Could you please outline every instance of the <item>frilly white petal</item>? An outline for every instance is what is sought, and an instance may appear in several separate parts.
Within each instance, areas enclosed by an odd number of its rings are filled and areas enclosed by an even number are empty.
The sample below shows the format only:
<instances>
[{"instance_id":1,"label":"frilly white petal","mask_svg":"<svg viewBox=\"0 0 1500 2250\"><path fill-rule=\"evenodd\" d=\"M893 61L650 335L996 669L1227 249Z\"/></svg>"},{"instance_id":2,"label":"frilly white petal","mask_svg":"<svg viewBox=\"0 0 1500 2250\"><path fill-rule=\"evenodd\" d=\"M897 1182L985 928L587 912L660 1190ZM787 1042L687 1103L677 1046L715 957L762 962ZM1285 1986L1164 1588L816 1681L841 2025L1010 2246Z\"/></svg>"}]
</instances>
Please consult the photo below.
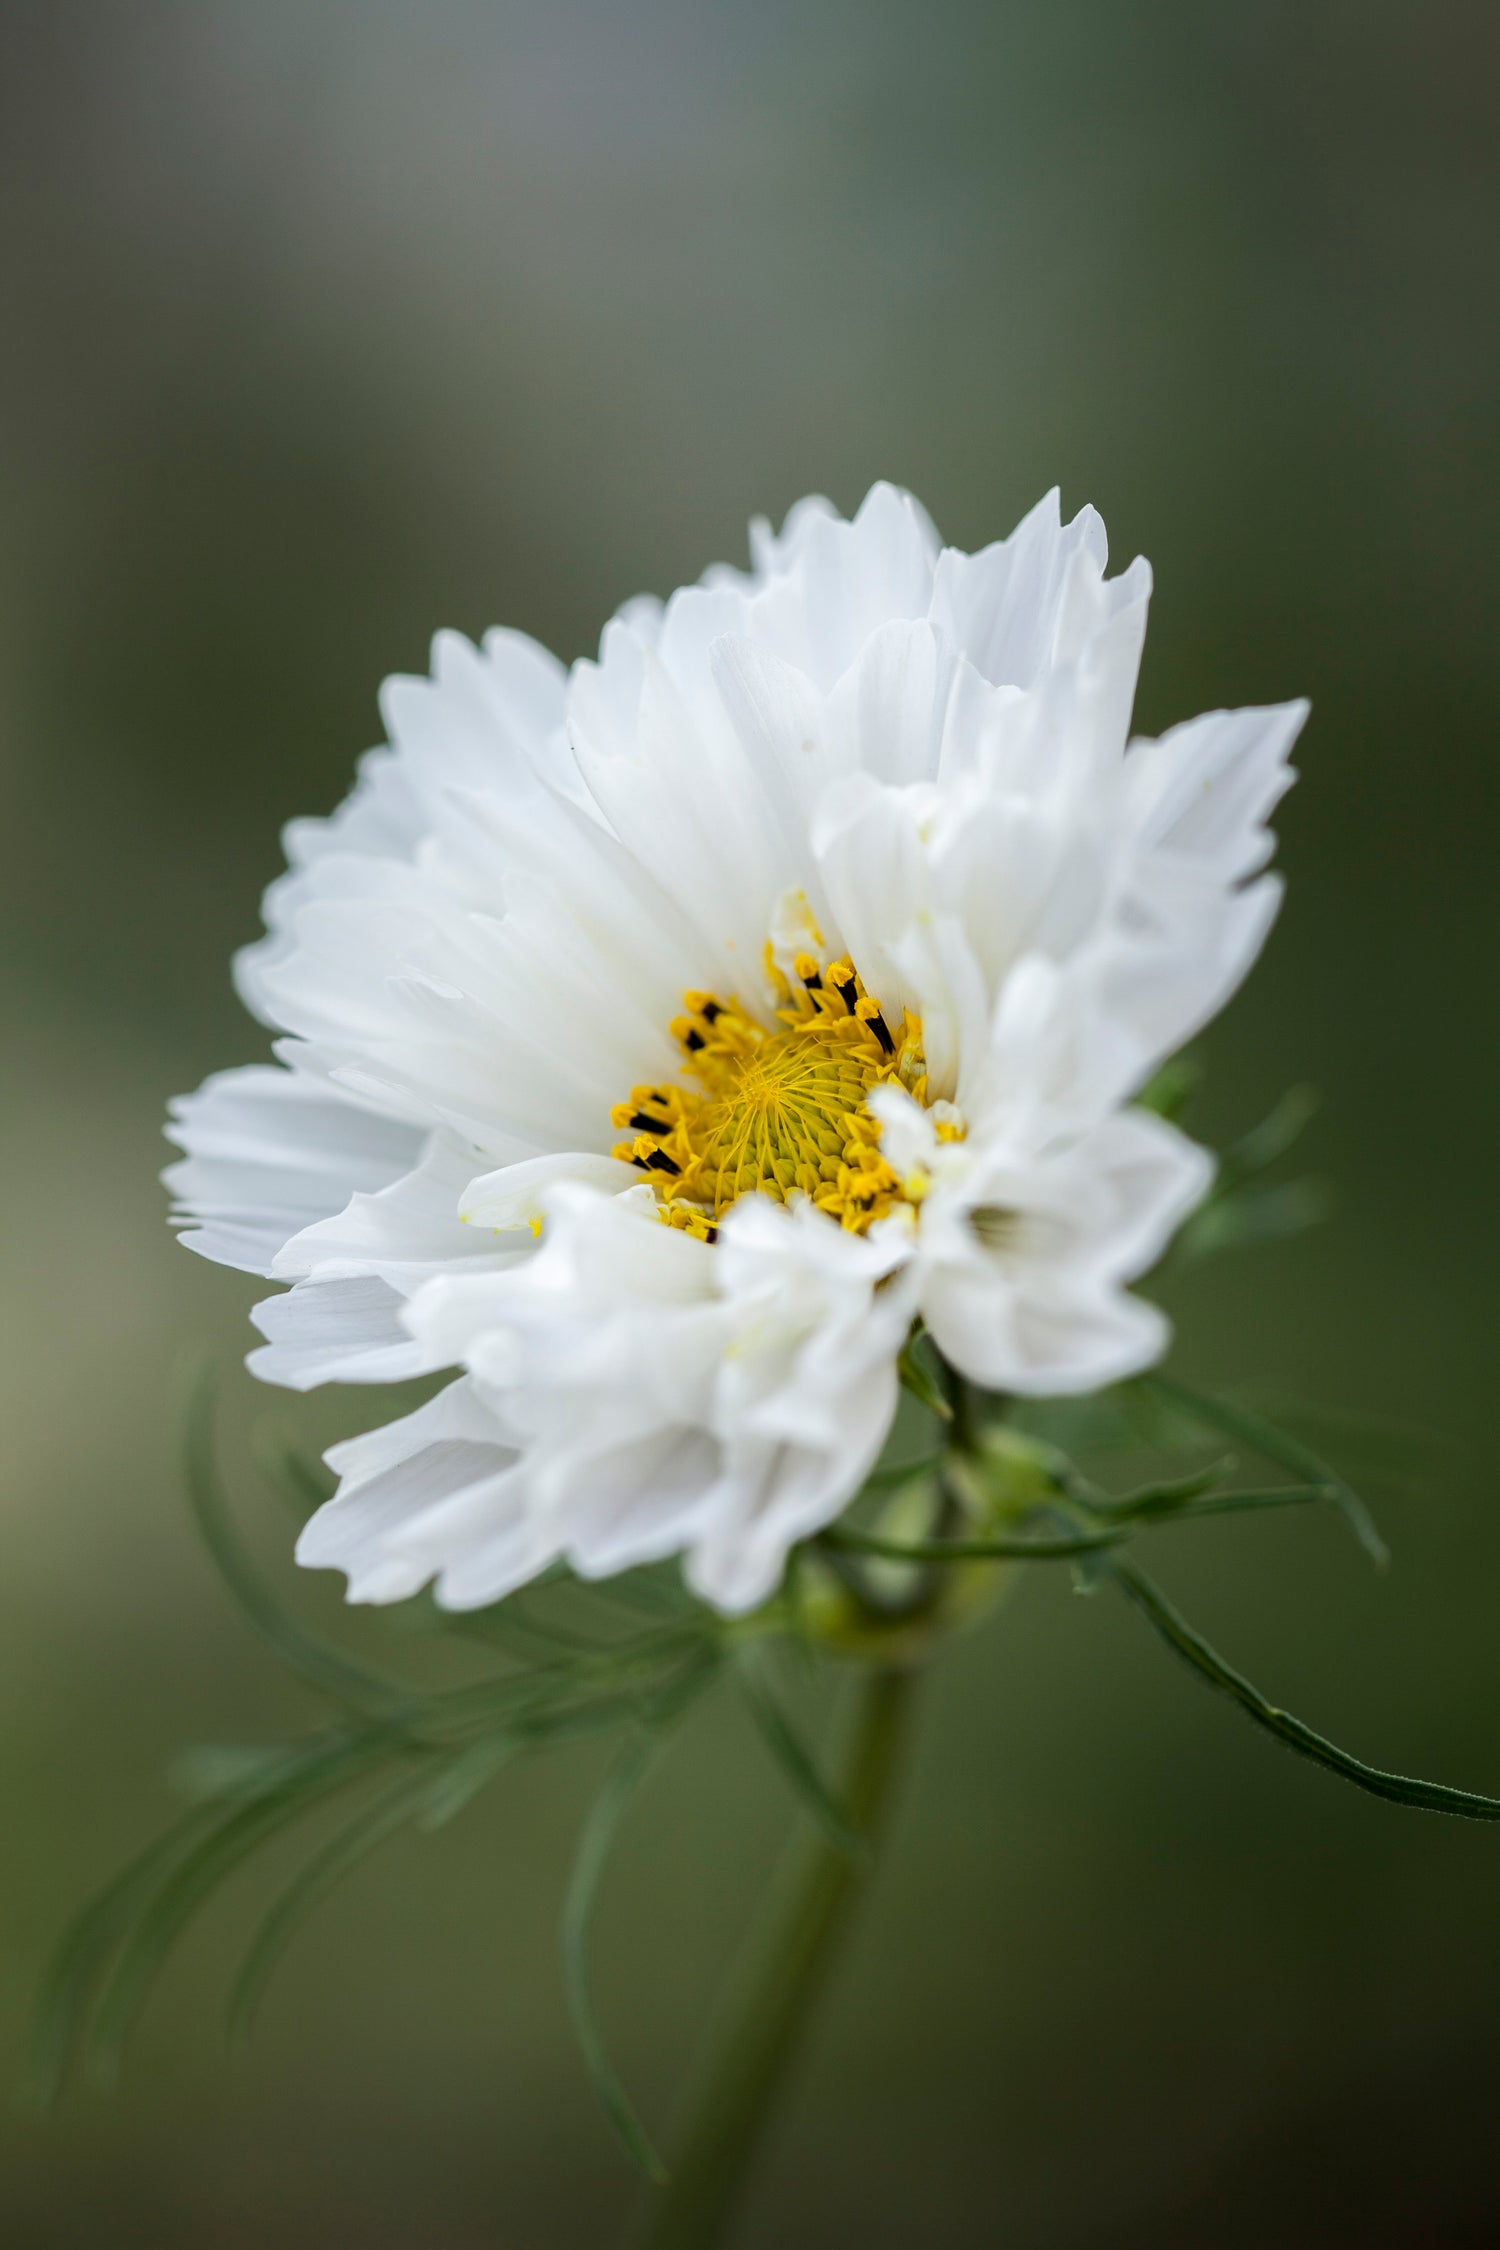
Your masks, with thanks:
<instances>
[{"instance_id":1,"label":"frilly white petal","mask_svg":"<svg viewBox=\"0 0 1500 2250\"><path fill-rule=\"evenodd\" d=\"M539 1230L547 1209L548 1193L560 1183L570 1181L611 1193L640 1190L640 1173L630 1165L610 1157L568 1153L505 1166L466 1183L457 1211L461 1222L499 1234L534 1234Z\"/></svg>"},{"instance_id":2,"label":"frilly white petal","mask_svg":"<svg viewBox=\"0 0 1500 2250\"><path fill-rule=\"evenodd\" d=\"M163 1172L185 1244L206 1258L268 1276L288 1239L342 1208L352 1191L376 1192L407 1171L419 1155L420 1138L408 1128L359 1106L323 1085L279 1067L254 1065L213 1075L195 1093L172 1102L166 1136L186 1153Z\"/></svg>"},{"instance_id":3,"label":"frilly white petal","mask_svg":"<svg viewBox=\"0 0 1500 2250\"><path fill-rule=\"evenodd\" d=\"M1121 1379L1159 1359L1169 1340L1168 1324L1156 1309L1126 1294L1126 1285L1154 1263L1183 1219L1201 1200L1212 1179L1212 1159L1174 1129L1143 1110L1114 1115L1074 1140L1031 1151L996 1143L938 1142L928 1113L889 1089L875 1097L892 1160L919 1177L922 1191L914 1263L920 1309L939 1349L954 1366L984 1387L1026 1395L1078 1394Z\"/></svg>"},{"instance_id":4,"label":"frilly white petal","mask_svg":"<svg viewBox=\"0 0 1500 2250\"><path fill-rule=\"evenodd\" d=\"M260 1379L297 1390L306 1390L326 1382L374 1383L400 1381L432 1371L444 1362L432 1359L402 1323L405 1299L387 1280L373 1273L338 1279L308 1279L252 1308L251 1319L268 1342L248 1355L247 1365Z\"/></svg>"},{"instance_id":5,"label":"frilly white petal","mask_svg":"<svg viewBox=\"0 0 1500 2250\"><path fill-rule=\"evenodd\" d=\"M300 1559L346 1570L355 1598L379 1599L435 1576L438 1600L454 1608L488 1600L559 1554L593 1577L681 1551L694 1588L725 1611L749 1609L775 1589L789 1546L838 1513L879 1453L896 1407L895 1358L913 1313L903 1244L852 1237L817 1213L749 1199L726 1220L721 1256L658 1224L648 1205L572 1184L549 1192L547 1229L536 1256L509 1272L434 1281L412 1302L406 1320L424 1346L462 1359L467 1378L419 1417L330 1455L345 1483L305 1534Z\"/></svg>"},{"instance_id":6,"label":"frilly white petal","mask_svg":"<svg viewBox=\"0 0 1500 2250\"><path fill-rule=\"evenodd\" d=\"M300 1536L295 1556L303 1566L343 1570L351 1602L384 1602L408 1597L434 1574L422 1545L431 1520L456 1505L470 1505L484 1518L480 1537L463 1545L466 1580L471 1587L485 1579L494 1590L481 1592L481 1599L495 1600L546 1565L534 1557L513 1485L517 1452L493 1413L466 1380L458 1380L416 1412L395 1423L331 1449L326 1458L341 1480L336 1496L313 1515Z\"/></svg>"},{"instance_id":7,"label":"frilly white petal","mask_svg":"<svg viewBox=\"0 0 1500 2250\"><path fill-rule=\"evenodd\" d=\"M450 1137L437 1135L431 1138L417 1166L374 1194L356 1192L341 1211L298 1232L281 1250L271 1269L276 1279L333 1279L371 1273L385 1277L405 1295L426 1278L453 1265L502 1254L510 1247L475 1234L463 1226L460 1205L474 1169L474 1151Z\"/></svg>"}]
</instances>

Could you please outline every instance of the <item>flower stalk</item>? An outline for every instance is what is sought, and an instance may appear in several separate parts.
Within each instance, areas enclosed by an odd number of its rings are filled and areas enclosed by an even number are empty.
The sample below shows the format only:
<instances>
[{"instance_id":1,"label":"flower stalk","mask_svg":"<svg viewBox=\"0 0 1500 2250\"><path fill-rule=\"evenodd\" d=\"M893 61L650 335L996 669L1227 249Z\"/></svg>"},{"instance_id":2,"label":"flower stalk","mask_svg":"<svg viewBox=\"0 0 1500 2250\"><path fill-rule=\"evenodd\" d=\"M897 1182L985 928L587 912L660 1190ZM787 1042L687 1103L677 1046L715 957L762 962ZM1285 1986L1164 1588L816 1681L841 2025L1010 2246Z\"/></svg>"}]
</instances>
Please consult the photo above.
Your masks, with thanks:
<instances>
[{"instance_id":1,"label":"flower stalk","mask_svg":"<svg viewBox=\"0 0 1500 2250\"><path fill-rule=\"evenodd\" d=\"M798 1852L784 1903L749 1962L691 2103L679 2154L664 2187L652 2190L633 2241L636 2250L708 2250L721 2239L763 2139L775 2103L860 1894L872 1870L877 1843L888 1813L919 1674L909 1663L874 1662L861 1676L843 1795L844 1817L860 1848L842 1847L824 1831L809 1831Z\"/></svg>"}]
</instances>

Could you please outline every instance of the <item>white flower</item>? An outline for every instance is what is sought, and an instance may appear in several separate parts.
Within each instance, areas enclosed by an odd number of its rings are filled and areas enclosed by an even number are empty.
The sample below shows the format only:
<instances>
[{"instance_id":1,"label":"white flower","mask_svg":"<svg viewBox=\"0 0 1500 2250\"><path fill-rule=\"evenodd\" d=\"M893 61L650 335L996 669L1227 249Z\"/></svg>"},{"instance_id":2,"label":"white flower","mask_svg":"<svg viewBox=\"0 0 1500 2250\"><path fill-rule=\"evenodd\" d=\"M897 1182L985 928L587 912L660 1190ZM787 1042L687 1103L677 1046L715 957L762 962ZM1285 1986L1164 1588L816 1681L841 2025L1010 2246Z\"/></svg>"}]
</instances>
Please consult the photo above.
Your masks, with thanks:
<instances>
[{"instance_id":1,"label":"white flower","mask_svg":"<svg viewBox=\"0 0 1500 2250\"><path fill-rule=\"evenodd\" d=\"M187 1154L167 1173L194 1248L293 1286L257 1308L256 1372L294 1387L464 1370L418 1413L333 1450L342 1486L302 1535L300 1560L345 1571L352 1599L395 1600L430 1580L452 1607L491 1603L562 1556L591 1576L678 1552L697 1591L732 1612L773 1591L790 1545L835 1517L868 1473L895 1413L897 1353L919 1315L952 1365L988 1388L1040 1394L1087 1390L1148 1365L1167 1341L1161 1315L1127 1293L1207 1186L1204 1154L1130 1101L1151 1071L1220 1007L1253 959L1279 902L1266 825L1305 706L1213 714L1126 749L1150 580L1143 562L1108 580L1103 526L1090 510L1063 527L1053 494L1007 540L972 556L945 549L911 498L879 485L850 524L808 500L777 535L754 526L750 574L718 568L665 604L631 603L571 675L518 634L436 641L433 680L388 682L382 704L389 736L336 816L287 830L288 872L266 896L267 937L238 962L241 993L280 1038L277 1066L222 1073L176 1107L172 1135Z\"/></svg>"}]
</instances>

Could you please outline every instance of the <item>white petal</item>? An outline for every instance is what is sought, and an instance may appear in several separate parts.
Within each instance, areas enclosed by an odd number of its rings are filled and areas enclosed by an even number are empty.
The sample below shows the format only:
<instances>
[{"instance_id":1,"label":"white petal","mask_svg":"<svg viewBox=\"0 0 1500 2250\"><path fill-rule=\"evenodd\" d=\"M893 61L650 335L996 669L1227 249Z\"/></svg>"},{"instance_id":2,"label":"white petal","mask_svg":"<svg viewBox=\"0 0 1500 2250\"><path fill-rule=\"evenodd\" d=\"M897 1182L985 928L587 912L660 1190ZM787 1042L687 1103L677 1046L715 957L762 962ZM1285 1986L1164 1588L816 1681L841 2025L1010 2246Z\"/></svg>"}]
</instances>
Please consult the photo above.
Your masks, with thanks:
<instances>
[{"instance_id":1,"label":"white petal","mask_svg":"<svg viewBox=\"0 0 1500 2250\"><path fill-rule=\"evenodd\" d=\"M917 1257L922 1314L940 1350L958 1369L989 1388L1032 1395L1083 1392L1123 1378L1161 1357L1170 1334L1160 1312L1127 1295L1123 1286L1153 1263L1181 1221L1205 1194L1213 1168L1205 1154L1160 1120L1135 1110L1109 1119L1078 1140L1028 1157L1005 1148L933 1143L925 1159L936 1184L921 1205Z\"/></svg>"},{"instance_id":2,"label":"white petal","mask_svg":"<svg viewBox=\"0 0 1500 2250\"><path fill-rule=\"evenodd\" d=\"M205 1257L266 1276L289 1238L343 1206L352 1192L378 1190L414 1163L420 1142L410 1129L371 1112L311 1079L271 1066L251 1066L212 1075L196 1093L173 1101L167 1134L186 1154L162 1174L176 1205L176 1221L189 1227L182 1240Z\"/></svg>"},{"instance_id":3,"label":"white petal","mask_svg":"<svg viewBox=\"0 0 1500 2250\"><path fill-rule=\"evenodd\" d=\"M790 539L784 534L765 582L750 604L750 630L757 640L827 690L848 670L872 635L893 619L919 619L929 614L939 543L929 519L911 496L888 484L876 484L849 524L820 509L799 515Z\"/></svg>"},{"instance_id":4,"label":"white petal","mask_svg":"<svg viewBox=\"0 0 1500 2250\"><path fill-rule=\"evenodd\" d=\"M1264 822L1296 777L1287 760L1310 710L1302 700L1280 706L1211 712L1170 730L1159 740L1134 743L1127 763L1128 799L1138 827L1137 849L1152 860L1166 859L1223 883L1233 883L1257 871L1271 847ZM1150 879L1144 868L1138 881L1145 891Z\"/></svg>"},{"instance_id":5,"label":"white petal","mask_svg":"<svg viewBox=\"0 0 1500 2250\"><path fill-rule=\"evenodd\" d=\"M380 1602L401 1599L417 1591L433 1573L420 1547L423 1523L455 1500L470 1502L483 1523L479 1541L491 1552L515 1538L519 1514L506 1486L517 1457L502 1428L466 1381L460 1380L405 1419L331 1449L326 1459L341 1477L339 1492L310 1519L298 1541L297 1560L306 1567L339 1569L347 1575L350 1600ZM530 1576L550 1558L534 1561L528 1549L521 1577Z\"/></svg>"},{"instance_id":6,"label":"white petal","mask_svg":"<svg viewBox=\"0 0 1500 2250\"><path fill-rule=\"evenodd\" d=\"M430 1357L401 1323L405 1300L386 1280L372 1274L345 1279L300 1281L284 1294L266 1300L252 1309L251 1318L268 1343L248 1355L247 1365L260 1379L303 1391L329 1381L364 1383L399 1381L430 1371L444 1362Z\"/></svg>"},{"instance_id":7,"label":"white petal","mask_svg":"<svg viewBox=\"0 0 1500 2250\"><path fill-rule=\"evenodd\" d=\"M546 1211L546 1192L560 1181L571 1181L609 1193L620 1193L641 1186L639 1173L633 1166L609 1157L568 1153L506 1166L468 1182L462 1196L459 1214L463 1222L498 1234L517 1233L532 1235L539 1230Z\"/></svg>"},{"instance_id":8,"label":"white petal","mask_svg":"<svg viewBox=\"0 0 1500 2250\"><path fill-rule=\"evenodd\" d=\"M372 1273L386 1279L404 1295L431 1274L476 1257L493 1256L502 1246L464 1230L458 1206L475 1167L472 1151L449 1137L434 1136L417 1167L375 1194L356 1193L340 1213L302 1230L282 1249L272 1269L277 1279L339 1278Z\"/></svg>"},{"instance_id":9,"label":"white petal","mask_svg":"<svg viewBox=\"0 0 1500 2250\"><path fill-rule=\"evenodd\" d=\"M574 1184L551 1191L547 1229L535 1256L507 1274L431 1283L410 1308L409 1322L433 1352L462 1355L477 1393L523 1443L523 1460L506 1492L524 1508L533 1554L566 1553L580 1573L597 1576L681 1550L698 1589L726 1610L752 1606L777 1583L789 1545L840 1510L881 1448L897 1399L894 1361L911 1319L913 1296L897 1270L906 1252L898 1242L856 1239L807 1206L793 1211L753 1198L734 1209L715 1253L658 1223L646 1208ZM467 1575L469 1540L492 1504L487 1490L424 1513L418 1542L444 1602L465 1600L494 1581L487 1560L477 1581ZM525 1547L516 1530L495 1568ZM401 1532L402 1553L416 1553L418 1536Z\"/></svg>"}]
</instances>

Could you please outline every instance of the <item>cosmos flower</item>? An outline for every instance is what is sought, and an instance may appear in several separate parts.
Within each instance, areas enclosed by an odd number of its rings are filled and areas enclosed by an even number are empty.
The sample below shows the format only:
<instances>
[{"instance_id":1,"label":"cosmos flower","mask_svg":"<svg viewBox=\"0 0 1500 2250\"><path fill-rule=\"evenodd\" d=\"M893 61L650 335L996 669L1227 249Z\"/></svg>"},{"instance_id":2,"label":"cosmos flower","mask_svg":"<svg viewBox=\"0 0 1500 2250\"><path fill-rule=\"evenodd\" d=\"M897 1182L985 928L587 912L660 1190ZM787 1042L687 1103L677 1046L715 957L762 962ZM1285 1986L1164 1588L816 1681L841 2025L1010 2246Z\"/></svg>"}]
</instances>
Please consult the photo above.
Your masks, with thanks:
<instances>
[{"instance_id":1,"label":"cosmos flower","mask_svg":"<svg viewBox=\"0 0 1500 2250\"><path fill-rule=\"evenodd\" d=\"M951 1367L992 1391L1082 1393L1143 1369L1166 1348L1163 1316L1130 1292L1209 1184L1205 1154L1133 1100L1155 1068L1219 1009L1254 958L1279 903L1266 828L1306 706L1215 713L1126 746L1151 578L1143 561L1111 580L1097 514L1062 525L1054 493L1006 540L972 555L945 548L913 499L882 484L847 523L820 499L800 503L779 535L754 525L749 573L719 567L665 603L631 602L571 673L518 633L437 638L431 681L391 680L381 700L388 737L337 814L287 829L288 872L266 894L267 935L237 962L241 995L278 1037L275 1063L220 1074L174 1108L171 1187L192 1248L292 1286L256 1308L258 1375L295 1388L461 1372L417 1412L332 1449L340 1489L302 1533L299 1560L344 1571L353 1600L398 1600L430 1581L449 1607L490 1604L561 1557L590 1577L679 1553L693 1588L726 1613L751 1608L776 1589L789 1547L838 1515L876 1462L897 1408L899 1352L919 1320Z\"/></svg>"}]
</instances>

